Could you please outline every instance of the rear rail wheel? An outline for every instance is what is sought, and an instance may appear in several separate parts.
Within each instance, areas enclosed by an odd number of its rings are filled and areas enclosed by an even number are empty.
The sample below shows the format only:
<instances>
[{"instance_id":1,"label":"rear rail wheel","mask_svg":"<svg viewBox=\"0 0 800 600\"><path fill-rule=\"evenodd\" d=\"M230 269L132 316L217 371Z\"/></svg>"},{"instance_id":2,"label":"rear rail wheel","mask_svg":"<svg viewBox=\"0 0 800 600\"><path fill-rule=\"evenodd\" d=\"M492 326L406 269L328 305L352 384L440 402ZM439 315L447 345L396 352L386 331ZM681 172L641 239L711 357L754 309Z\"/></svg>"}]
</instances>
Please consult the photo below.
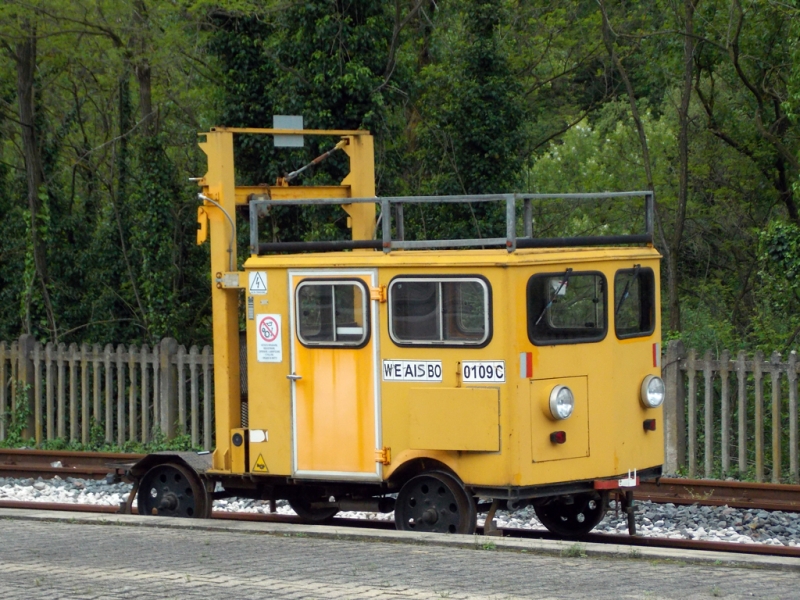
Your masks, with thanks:
<instances>
[{"instance_id":1,"label":"rear rail wheel","mask_svg":"<svg viewBox=\"0 0 800 600\"><path fill-rule=\"evenodd\" d=\"M534 508L536 515L543 525L551 532L564 537L579 537L586 534L599 524L607 512L609 495L607 491L601 492L590 492L550 498L540 503L535 503Z\"/></svg>"},{"instance_id":2,"label":"rear rail wheel","mask_svg":"<svg viewBox=\"0 0 800 600\"><path fill-rule=\"evenodd\" d=\"M397 530L448 533L472 534L476 531L477 515L474 501L459 480L448 473L440 471L431 471L413 477L405 483L398 494L395 506L395 521Z\"/></svg>"},{"instance_id":3,"label":"rear rail wheel","mask_svg":"<svg viewBox=\"0 0 800 600\"><path fill-rule=\"evenodd\" d=\"M139 515L149 515L190 518L209 518L211 513L212 501L197 473L187 466L176 463L165 463L151 467L141 479L137 499L137 507Z\"/></svg>"},{"instance_id":4,"label":"rear rail wheel","mask_svg":"<svg viewBox=\"0 0 800 600\"><path fill-rule=\"evenodd\" d=\"M339 511L338 507L315 506L315 504L320 504L325 502L324 498L315 499L307 498L295 498L288 501L291 508L302 520L308 523L323 523L332 519Z\"/></svg>"}]
</instances>

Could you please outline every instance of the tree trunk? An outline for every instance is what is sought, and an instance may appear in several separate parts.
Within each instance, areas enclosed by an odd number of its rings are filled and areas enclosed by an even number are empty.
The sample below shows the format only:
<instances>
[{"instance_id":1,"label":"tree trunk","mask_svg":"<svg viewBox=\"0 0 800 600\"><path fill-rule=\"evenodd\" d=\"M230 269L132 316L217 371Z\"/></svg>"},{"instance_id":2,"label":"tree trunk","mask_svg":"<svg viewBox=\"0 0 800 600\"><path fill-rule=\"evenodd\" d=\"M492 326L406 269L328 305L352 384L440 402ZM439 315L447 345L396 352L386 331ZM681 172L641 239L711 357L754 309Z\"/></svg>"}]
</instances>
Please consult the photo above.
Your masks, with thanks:
<instances>
[{"instance_id":1,"label":"tree trunk","mask_svg":"<svg viewBox=\"0 0 800 600\"><path fill-rule=\"evenodd\" d=\"M20 30L27 35L16 44L17 94L19 117L21 127L23 152L25 162L27 186L28 208L30 215L30 231L32 251L36 278L40 284L44 305L51 330L51 338L57 343L58 337L54 314L48 290L48 277L45 246L39 231L39 216L41 208L40 194L43 183L43 165L41 151L37 137L34 85L36 66L36 28L27 22L23 22ZM26 332L31 334L29 321L26 325Z\"/></svg>"},{"instance_id":2,"label":"tree trunk","mask_svg":"<svg viewBox=\"0 0 800 600\"><path fill-rule=\"evenodd\" d=\"M152 105L151 67L147 58L148 48L148 39L147 32L149 25L147 8L143 0L136 0L134 4L133 19L137 29L133 42L135 47L135 64L134 68L139 90L139 98L140 118L142 122L142 131L145 136L153 136L156 132L156 123Z\"/></svg>"},{"instance_id":3,"label":"tree trunk","mask_svg":"<svg viewBox=\"0 0 800 600\"><path fill-rule=\"evenodd\" d=\"M780 198L786 207L789 217L793 223L800 226L800 215L798 215L798 210L793 197L793 186L790 182L786 163L783 158L779 153L776 158L775 165L777 173L777 177L774 182Z\"/></svg>"},{"instance_id":4,"label":"tree trunk","mask_svg":"<svg viewBox=\"0 0 800 600\"><path fill-rule=\"evenodd\" d=\"M150 136L154 134L156 129L155 117L152 107L151 74L151 68L147 60L143 58L135 65L135 71L138 84L140 109L140 116L142 123L142 131L145 136Z\"/></svg>"},{"instance_id":5,"label":"tree trunk","mask_svg":"<svg viewBox=\"0 0 800 600\"><path fill-rule=\"evenodd\" d=\"M679 180L678 203L668 262L668 300L669 330L680 331L681 327L680 305L678 293L679 280L678 261L681 246L688 200L688 185L689 143L688 139L689 109L693 85L694 47L693 20L696 4L691 0L684 0L685 13L684 36L684 63L683 84L681 92L681 101L678 113L679 123L678 148L679 160Z\"/></svg>"}]
</instances>

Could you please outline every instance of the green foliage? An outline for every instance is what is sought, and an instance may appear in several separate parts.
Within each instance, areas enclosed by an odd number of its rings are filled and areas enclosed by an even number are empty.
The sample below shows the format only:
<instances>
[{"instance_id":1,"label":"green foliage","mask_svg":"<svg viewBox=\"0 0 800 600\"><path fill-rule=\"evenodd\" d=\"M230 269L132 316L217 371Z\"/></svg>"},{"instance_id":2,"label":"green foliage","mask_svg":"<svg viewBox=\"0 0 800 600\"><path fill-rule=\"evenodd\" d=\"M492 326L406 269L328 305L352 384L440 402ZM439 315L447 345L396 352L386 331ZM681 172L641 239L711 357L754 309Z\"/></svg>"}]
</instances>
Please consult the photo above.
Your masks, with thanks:
<instances>
[{"instance_id":1,"label":"green foliage","mask_svg":"<svg viewBox=\"0 0 800 600\"><path fill-rule=\"evenodd\" d=\"M104 428L93 420L90 431L90 441L86 444L81 442L58 438L50 440L43 440L41 444L36 444L34 440L23 435L29 413L22 407L12 415L9 411L7 418L8 426L6 439L0 442L0 448L7 448L11 449L25 447L53 451L74 451L97 452L128 453L146 454L163 451L202 451L201 447L192 445L191 436L187 434L178 435L168 441L161 431L155 431L150 442L145 443L134 441L128 441L121 445L105 441Z\"/></svg>"},{"instance_id":2,"label":"green foliage","mask_svg":"<svg viewBox=\"0 0 800 600\"><path fill-rule=\"evenodd\" d=\"M71 442L63 439L47 440L38 445L27 442L15 442L8 440L0 442L0 448L18 448L23 446L50 451L72 451L147 454L155 452L168 451L201 451L200 447L193 446L190 439L186 436L179 436L171 440L161 439L146 443L136 442L127 442L122 445L103 443L94 443L84 444L80 442Z\"/></svg>"},{"instance_id":3,"label":"green foliage","mask_svg":"<svg viewBox=\"0 0 800 600\"><path fill-rule=\"evenodd\" d=\"M610 58L602 37L598 2L461 0L451 3L311 0L292 3L239 0L152 3L68 0L41 3L10 0L0 6L0 339L11 340L26 331L45 341L148 344L168 334L189 345L210 340L208 248L194 246L196 188L186 178L204 174L205 156L196 149L196 133L214 125L269 127L274 114L302 114L307 128L368 129L375 135L379 195L630 190L646 186L642 153L620 68ZM701 349L788 348L797 345L798 314L794 247L787 223L800 225L797 207L800 93L800 22L797 5L756 0L739 5L714 1L697 4L689 129L689 180L685 219L679 204L678 113L684 70L685 5L650 0L641 3L603 4L646 131L658 208L656 246L666 254L677 229L684 233L676 249L682 330L664 334ZM595 203L580 207L562 202L535 206L535 235L610 234L642 229L641 212L633 205ZM475 204L406 208L406 237L490 237L504 234L502 207ZM237 181L246 184L270 183L330 148L337 138L306 138L306 149L275 149L270 138L237 137ZM38 214L32 224L18 105L19 43L29 35L36 36L34 131L43 175ZM265 220L261 239L290 240L346 239L349 235L342 209L280 207ZM337 184L347 172L347 158L340 152L304 173L295 183ZM33 258L34 232L44 245L49 279L43 288ZM239 217L239 255L247 256L247 222ZM44 289L54 305L49 316Z\"/></svg>"},{"instance_id":4,"label":"green foliage","mask_svg":"<svg viewBox=\"0 0 800 600\"><path fill-rule=\"evenodd\" d=\"M32 393L31 386L21 381L13 381L14 391L17 402L16 410L12 411L9 407L5 415L0 415L4 422L6 430L6 439L2 443L11 448L32 445L33 441L30 437L30 432L26 432L31 415L31 411L27 401L28 396Z\"/></svg>"},{"instance_id":5,"label":"green foliage","mask_svg":"<svg viewBox=\"0 0 800 600\"><path fill-rule=\"evenodd\" d=\"M270 127L274 113L303 115L305 127L312 129L368 129L379 135L392 135L386 130L387 106L395 92L387 85L392 77L397 78L389 51L393 33L390 4L360 0L343 4L326 0L316 0L287 6L285 10L261 18L255 15L217 19L218 27L210 43L210 49L222 64L226 100L219 120L227 126ZM271 138L244 137L237 141L237 162L243 181L249 183L274 182L276 178L298 168L334 145L337 138L305 137L307 147L302 150L288 151L274 148ZM342 209L324 207L301 211L292 207L273 210L267 238L282 240L344 239L348 234ZM342 152L302 175L299 184L338 184L347 173L347 159Z\"/></svg>"},{"instance_id":6,"label":"green foliage","mask_svg":"<svg viewBox=\"0 0 800 600\"><path fill-rule=\"evenodd\" d=\"M510 18L509 6L478 0L463 3L463 13L459 15L464 34L453 51L442 57L442 62L421 72L427 86L420 102L425 106L423 114L424 122L419 132L424 164L430 162L432 168L446 160L447 168L436 168L425 187L425 192L442 194L471 194L496 193L513 189L523 160L518 148L525 145L523 130L524 111L521 99L522 88L511 67L507 51L500 43L501 29Z\"/></svg>"},{"instance_id":7,"label":"green foliage","mask_svg":"<svg viewBox=\"0 0 800 600\"><path fill-rule=\"evenodd\" d=\"M581 543L575 543L561 550L561 556L567 558L586 558L587 554L585 548Z\"/></svg>"},{"instance_id":8,"label":"green foliage","mask_svg":"<svg viewBox=\"0 0 800 600\"><path fill-rule=\"evenodd\" d=\"M773 222L759 235L760 243L758 280L758 319L754 320L753 328L758 347L767 352L774 350L785 351L792 347L800 333L800 227L791 223Z\"/></svg>"}]
</instances>

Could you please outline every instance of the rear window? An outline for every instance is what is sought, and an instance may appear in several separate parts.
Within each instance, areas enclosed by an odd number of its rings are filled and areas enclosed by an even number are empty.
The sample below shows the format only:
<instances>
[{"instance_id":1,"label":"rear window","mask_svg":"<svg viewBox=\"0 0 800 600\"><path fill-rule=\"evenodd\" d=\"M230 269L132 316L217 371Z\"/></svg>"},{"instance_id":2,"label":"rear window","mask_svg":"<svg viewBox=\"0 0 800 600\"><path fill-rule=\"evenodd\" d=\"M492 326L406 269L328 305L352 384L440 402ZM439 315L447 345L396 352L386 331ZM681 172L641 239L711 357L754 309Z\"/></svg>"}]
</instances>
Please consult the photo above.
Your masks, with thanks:
<instances>
[{"instance_id":1,"label":"rear window","mask_svg":"<svg viewBox=\"0 0 800 600\"><path fill-rule=\"evenodd\" d=\"M488 284L481 278L396 278L391 283L388 291L390 334L394 342L400 345L482 345L488 342L490 334L490 300Z\"/></svg>"},{"instance_id":2,"label":"rear window","mask_svg":"<svg viewBox=\"0 0 800 600\"><path fill-rule=\"evenodd\" d=\"M527 308L528 334L530 341L536 345L549 345L563 343L595 342L604 339L607 329L607 283L603 274L595 272L574 272L570 269L560 273L537 274L530 278L527 288Z\"/></svg>"},{"instance_id":3,"label":"rear window","mask_svg":"<svg viewBox=\"0 0 800 600\"><path fill-rule=\"evenodd\" d=\"M632 269L617 270L614 280L614 316L615 332L618 338L642 337L651 335L655 328L655 281L653 271L648 268L641 268L636 266Z\"/></svg>"}]
</instances>

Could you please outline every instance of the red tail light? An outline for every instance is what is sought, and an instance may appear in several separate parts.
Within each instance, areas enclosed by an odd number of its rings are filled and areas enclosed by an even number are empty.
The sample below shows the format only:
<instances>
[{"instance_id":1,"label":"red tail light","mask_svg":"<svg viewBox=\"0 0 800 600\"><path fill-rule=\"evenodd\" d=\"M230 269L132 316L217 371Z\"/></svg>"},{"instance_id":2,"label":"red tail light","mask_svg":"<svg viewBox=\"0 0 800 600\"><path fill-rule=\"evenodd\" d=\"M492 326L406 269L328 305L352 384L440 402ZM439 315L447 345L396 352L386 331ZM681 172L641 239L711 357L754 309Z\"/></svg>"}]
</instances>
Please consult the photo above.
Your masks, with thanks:
<instances>
[{"instance_id":1,"label":"red tail light","mask_svg":"<svg viewBox=\"0 0 800 600\"><path fill-rule=\"evenodd\" d=\"M645 431L656 431L656 420L654 419L648 419L643 422L643 427Z\"/></svg>"},{"instance_id":2,"label":"red tail light","mask_svg":"<svg viewBox=\"0 0 800 600\"><path fill-rule=\"evenodd\" d=\"M562 431L557 431L550 434L550 439L551 443L558 444L562 444L566 442L566 432Z\"/></svg>"}]
</instances>

